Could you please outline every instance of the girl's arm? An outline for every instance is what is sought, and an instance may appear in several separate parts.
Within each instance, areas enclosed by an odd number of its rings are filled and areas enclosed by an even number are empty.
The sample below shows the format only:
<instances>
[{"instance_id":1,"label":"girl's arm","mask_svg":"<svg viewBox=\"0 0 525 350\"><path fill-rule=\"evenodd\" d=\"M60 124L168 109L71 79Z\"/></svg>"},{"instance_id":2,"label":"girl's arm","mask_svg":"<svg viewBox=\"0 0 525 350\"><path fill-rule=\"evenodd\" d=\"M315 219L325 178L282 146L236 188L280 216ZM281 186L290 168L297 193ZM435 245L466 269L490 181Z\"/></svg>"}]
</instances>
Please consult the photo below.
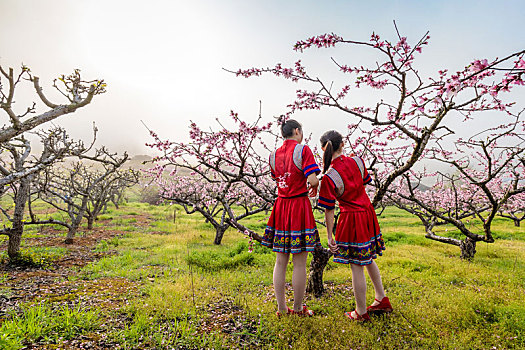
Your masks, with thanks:
<instances>
[{"instance_id":1,"label":"girl's arm","mask_svg":"<svg viewBox=\"0 0 525 350\"><path fill-rule=\"evenodd\" d=\"M319 185L319 181L317 177L316 173L310 173L312 174L308 175L307 180L310 186L309 191L309 196L311 197L315 197L317 194L317 189Z\"/></svg>"},{"instance_id":2,"label":"girl's arm","mask_svg":"<svg viewBox=\"0 0 525 350\"><path fill-rule=\"evenodd\" d=\"M320 170L318 166L315 161L313 154L309 147L305 145L302 151L302 167L303 173L306 178L309 185L309 197L315 197L317 193L317 188L319 185L319 181L317 178L317 174L319 174Z\"/></svg>"},{"instance_id":3,"label":"girl's arm","mask_svg":"<svg viewBox=\"0 0 525 350\"><path fill-rule=\"evenodd\" d=\"M334 239L333 238L334 216L335 209L331 209L331 210L326 209L325 212L325 219L327 231L328 244L329 248L332 252L332 253L336 253L338 251L338 247Z\"/></svg>"}]
</instances>

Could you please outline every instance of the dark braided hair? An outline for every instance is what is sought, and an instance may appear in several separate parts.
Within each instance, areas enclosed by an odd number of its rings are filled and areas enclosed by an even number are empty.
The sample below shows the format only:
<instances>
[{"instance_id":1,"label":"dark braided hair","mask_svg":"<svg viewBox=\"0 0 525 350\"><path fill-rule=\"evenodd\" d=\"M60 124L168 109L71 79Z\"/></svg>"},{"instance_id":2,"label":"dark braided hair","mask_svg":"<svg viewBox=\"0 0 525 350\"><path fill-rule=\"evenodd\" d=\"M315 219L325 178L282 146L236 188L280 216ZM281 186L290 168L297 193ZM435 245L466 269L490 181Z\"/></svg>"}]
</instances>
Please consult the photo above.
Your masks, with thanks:
<instances>
[{"instance_id":1,"label":"dark braided hair","mask_svg":"<svg viewBox=\"0 0 525 350\"><path fill-rule=\"evenodd\" d=\"M331 130L324 133L320 138L321 146L324 147L326 146L323 157L323 173L326 173L330 166L332 158L334 152L339 150L343 141L342 136L340 133L334 130Z\"/></svg>"},{"instance_id":2,"label":"dark braided hair","mask_svg":"<svg viewBox=\"0 0 525 350\"><path fill-rule=\"evenodd\" d=\"M302 127L300 123L293 119L289 119L283 122L280 122L281 128L281 133L283 137L284 138L288 138L292 136L295 129L299 129L302 130Z\"/></svg>"}]
</instances>

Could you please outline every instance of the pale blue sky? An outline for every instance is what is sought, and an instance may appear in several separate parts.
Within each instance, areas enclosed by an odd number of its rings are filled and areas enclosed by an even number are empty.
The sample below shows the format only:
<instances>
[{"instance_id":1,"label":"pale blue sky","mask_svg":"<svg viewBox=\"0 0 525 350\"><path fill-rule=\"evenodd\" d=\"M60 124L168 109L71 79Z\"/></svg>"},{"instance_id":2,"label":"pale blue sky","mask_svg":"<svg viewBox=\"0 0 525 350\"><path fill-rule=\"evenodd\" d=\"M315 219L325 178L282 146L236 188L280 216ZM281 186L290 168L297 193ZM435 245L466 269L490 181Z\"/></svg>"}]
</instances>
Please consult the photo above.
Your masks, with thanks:
<instances>
[{"instance_id":1,"label":"pale blue sky","mask_svg":"<svg viewBox=\"0 0 525 350\"><path fill-rule=\"evenodd\" d=\"M368 40L372 30L389 39L395 36L392 20L396 20L401 33L414 42L429 29L431 37L430 45L419 60L419 66L423 72L433 72L441 68L459 69L473 59L500 57L525 47L525 1L217 1L194 0L190 1L34 0L0 0L0 64L17 67L23 62L30 66L33 72L41 77L45 90L51 92L51 80L57 76L79 67L87 78L104 78L108 84L108 93L96 98L89 107L56 122L70 129L73 136L87 138L93 120L100 127L99 141L116 150L128 150L133 154L152 153L143 145L149 138L141 119L162 136L185 139L189 119L214 126L214 119L234 109L247 119L254 120L258 111L258 100L263 101L263 115L268 118L286 111L286 105L292 101L298 85L272 77L246 79L238 78L220 69L257 66L272 66L278 62L288 65L300 58L320 77L337 78L329 56L352 65L368 64L366 52L350 50L313 50L300 55L291 49L295 41L326 32L335 32L347 39ZM331 128L344 128L348 117L334 111L303 112L295 116L316 139L327 128L328 120ZM31 96L28 91L21 91L18 100L20 106Z\"/></svg>"}]
</instances>

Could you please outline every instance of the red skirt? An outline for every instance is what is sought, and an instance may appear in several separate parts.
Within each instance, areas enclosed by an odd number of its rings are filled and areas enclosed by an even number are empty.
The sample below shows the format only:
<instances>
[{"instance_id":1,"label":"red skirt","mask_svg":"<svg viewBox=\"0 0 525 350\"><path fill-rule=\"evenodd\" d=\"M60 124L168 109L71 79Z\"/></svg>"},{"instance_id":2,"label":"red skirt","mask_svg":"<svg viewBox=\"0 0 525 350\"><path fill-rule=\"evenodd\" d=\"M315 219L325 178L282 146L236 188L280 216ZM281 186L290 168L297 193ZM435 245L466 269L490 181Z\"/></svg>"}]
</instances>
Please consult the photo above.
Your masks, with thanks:
<instances>
[{"instance_id":1,"label":"red skirt","mask_svg":"<svg viewBox=\"0 0 525 350\"><path fill-rule=\"evenodd\" d=\"M371 206L362 211L342 211L339 217L336 229L335 239L338 246L339 250L334 256L334 262L346 264L350 263L360 265L369 265L378 255L382 255L382 251L386 248L380 230L376 214L374 208Z\"/></svg>"},{"instance_id":2,"label":"red skirt","mask_svg":"<svg viewBox=\"0 0 525 350\"><path fill-rule=\"evenodd\" d=\"M320 241L310 202L307 196L292 198L278 198L274 204L261 244L270 248L275 252L297 254L305 251L312 252Z\"/></svg>"}]
</instances>

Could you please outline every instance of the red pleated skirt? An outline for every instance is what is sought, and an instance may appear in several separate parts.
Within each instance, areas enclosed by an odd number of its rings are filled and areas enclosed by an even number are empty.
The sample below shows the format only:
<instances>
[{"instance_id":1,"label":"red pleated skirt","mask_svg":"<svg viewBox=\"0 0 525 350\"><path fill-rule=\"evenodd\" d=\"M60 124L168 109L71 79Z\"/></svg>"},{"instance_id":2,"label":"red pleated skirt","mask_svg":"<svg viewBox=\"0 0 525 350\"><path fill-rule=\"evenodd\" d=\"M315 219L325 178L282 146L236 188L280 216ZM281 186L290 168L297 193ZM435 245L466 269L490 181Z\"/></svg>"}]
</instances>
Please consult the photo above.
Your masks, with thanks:
<instances>
[{"instance_id":1,"label":"red pleated skirt","mask_svg":"<svg viewBox=\"0 0 525 350\"><path fill-rule=\"evenodd\" d=\"M283 198L279 197L274 204L261 244L270 248L275 252L286 253L300 253L306 251L310 252L315 250L315 245L319 243L319 235L317 229L310 202L307 196L292 198Z\"/></svg>"},{"instance_id":2,"label":"red pleated skirt","mask_svg":"<svg viewBox=\"0 0 525 350\"><path fill-rule=\"evenodd\" d=\"M361 211L342 211L339 217L336 229L335 239L340 251L334 255L334 262L346 264L351 263L361 265L369 265L378 255L382 255L382 251L386 248L380 230L376 214L374 208L371 206Z\"/></svg>"}]
</instances>

